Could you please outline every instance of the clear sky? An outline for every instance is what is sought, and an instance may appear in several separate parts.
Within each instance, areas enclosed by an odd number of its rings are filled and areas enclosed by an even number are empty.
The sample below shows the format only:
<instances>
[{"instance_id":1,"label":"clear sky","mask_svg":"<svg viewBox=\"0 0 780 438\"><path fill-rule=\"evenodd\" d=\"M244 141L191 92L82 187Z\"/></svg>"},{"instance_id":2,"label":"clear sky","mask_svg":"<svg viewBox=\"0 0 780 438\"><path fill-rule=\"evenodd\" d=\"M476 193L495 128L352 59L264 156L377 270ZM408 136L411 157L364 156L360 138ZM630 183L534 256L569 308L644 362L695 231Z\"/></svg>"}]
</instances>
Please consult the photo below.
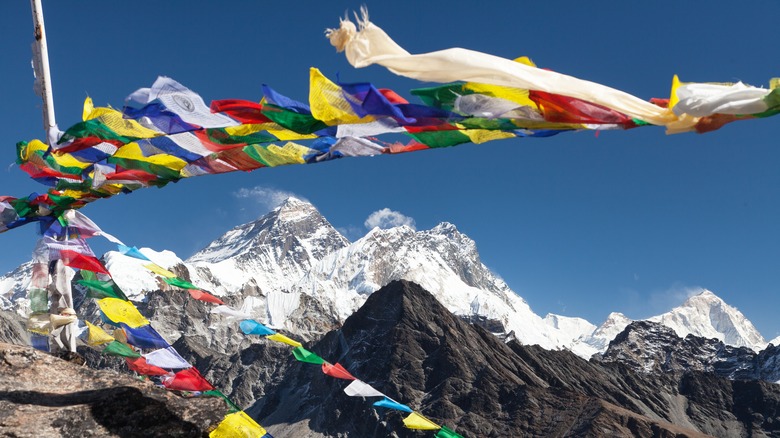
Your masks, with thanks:
<instances>
[{"instance_id":1,"label":"clear sky","mask_svg":"<svg viewBox=\"0 0 780 438\"><path fill-rule=\"evenodd\" d=\"M743 312L769 340L779 335L780 275L780 121L780 117L735 123L713 133L666 136L660 127L625 131L568 133L545 139L515 139L437 150L194 178L160 189L148 189L91 204L82 211L126 244L173 250L184 259L227 230L267 212L274 194L285 191L310 201L352 240L367 232L364 223L373 212L388 208L414 220L418 229L428 229L445 220L475 240L484 263L527 300L535 312L581 316L599 325L612 310L636 318L649 317L681 303L692 288L706 287ZM172 77L202 95L205 100L232 98L259 100L263 82L300 101L308 97L308 67L319 67L326 76L348 82L369 81L409 97L409 89L429 85L394 76L378 66L354 70L322 35L345 11L358 9L363 2L169 1L44 1L58 123L63 129L80 120L83 99L91 95L97 105L121 106L128 93L151 84L159 74ZM372 20L411 53L459 46L511 58L526 55L542 67L609 85L646 99L668 96L673 73L684 81L743 82L764 87L772 76L780 76L780 59L776 53L778 1L722 2L524 2L471 2L451 1L366 1ZM40 101L33 93L30 46L32 39L31 15L27 1L1 2L0 125L4 140L0 157L0 195L24 196L42 188L14 165L15 142L42 137ZM0 233L0 271L6 272L30 258L36 237L33 226Z\"/></svg>"}]
</instances>

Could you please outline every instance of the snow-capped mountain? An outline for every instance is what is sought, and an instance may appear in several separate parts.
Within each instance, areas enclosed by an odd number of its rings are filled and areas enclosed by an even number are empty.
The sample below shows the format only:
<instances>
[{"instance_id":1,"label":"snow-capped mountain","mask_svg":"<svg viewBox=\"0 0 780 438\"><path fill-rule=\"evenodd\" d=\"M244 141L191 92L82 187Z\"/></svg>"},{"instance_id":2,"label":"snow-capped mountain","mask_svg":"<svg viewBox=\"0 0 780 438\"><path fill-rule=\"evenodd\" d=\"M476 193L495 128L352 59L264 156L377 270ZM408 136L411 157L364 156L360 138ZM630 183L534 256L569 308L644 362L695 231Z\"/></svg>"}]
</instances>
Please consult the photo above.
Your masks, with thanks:
<instances>
[{"instance_id":1,"label":"snow-capped mountain","mask_svg":"<svg viewBox=\"0 0 780 438\"><path fill-rule=\"evenodd\" d=\"M649 318L649 321L658 322L673 329L682 338L690 334L706 338L714 338L722 341L727 345L748 347L758 352L766 347L767 343L749 320L737 309L729 305L709 290L702 290L699 294L692 296L680 306L664 314Z\"/></svg>"}]
</instances>

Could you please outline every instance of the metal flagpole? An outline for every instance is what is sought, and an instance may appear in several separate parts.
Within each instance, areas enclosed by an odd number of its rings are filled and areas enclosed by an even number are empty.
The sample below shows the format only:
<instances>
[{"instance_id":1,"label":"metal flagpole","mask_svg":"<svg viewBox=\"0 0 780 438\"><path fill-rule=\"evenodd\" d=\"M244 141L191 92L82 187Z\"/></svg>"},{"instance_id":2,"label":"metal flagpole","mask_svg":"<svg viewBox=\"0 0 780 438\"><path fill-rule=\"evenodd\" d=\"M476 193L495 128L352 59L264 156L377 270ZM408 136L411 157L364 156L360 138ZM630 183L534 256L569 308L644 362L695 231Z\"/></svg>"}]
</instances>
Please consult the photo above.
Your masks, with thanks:
<instances>
[{"instance_id":1,"label":"metal flagpole","mask_svg":"<svg viewBox=\"0 0 780 438\"><path fill-rule=\"evenodd\" d=\"M35 83L34 87L36 92L43 100L43 115L44 127L50 144L57 139L58 128L56 124L50 70L47 44L41 0L31 0L31 5L33 18L35 42L33 44L33 66L35 78Z\"/></svg>"}]
</instances>

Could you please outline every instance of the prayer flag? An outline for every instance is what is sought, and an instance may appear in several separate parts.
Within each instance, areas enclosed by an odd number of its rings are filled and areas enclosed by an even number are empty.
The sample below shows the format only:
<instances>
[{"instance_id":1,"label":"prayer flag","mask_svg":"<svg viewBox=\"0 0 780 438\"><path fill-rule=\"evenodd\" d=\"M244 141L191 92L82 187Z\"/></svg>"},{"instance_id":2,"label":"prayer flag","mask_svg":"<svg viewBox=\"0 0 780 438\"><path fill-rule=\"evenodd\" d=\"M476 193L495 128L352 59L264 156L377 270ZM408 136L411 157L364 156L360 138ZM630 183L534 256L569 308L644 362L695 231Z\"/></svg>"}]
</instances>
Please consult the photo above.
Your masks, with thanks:
<instances>
[{"instance_id":1,"label":"prayer flag","mask_svg":"<svg viewBox=\"0 0 780 438\"><path fill-rule=\"evenodd\" d=\"M276 333L272 335L266 336L267 339L283 343L290 345L294 347L302 347L302 344L299 342L291 339L280 333Z\"/></svg>"},{"instance_id":2,"label":"prayer flag","mask_svg":"<svg viewBox=\"0 0 780 438\"><path fill-rule=\"evenodd\" d=\"M147 325L136 328L133 328L125 324L121 324L124 330L126 337L128 343L138 348L148 349L163 348L170 347L170 344L164 339L160 335L151 325Z\"/></svg>"},{"instance_id":3,"label":"prayer flag","mask_svg":"<svg viewBox=\"0 0 780 438\"><path fill-rule=\"evenodd\" d=\"M383 399L373 403L373 406L386 408L398 410L409 413L414 412L407 405L401 404L385 396Z\"/></svg>"},{"instance_id":4,"label":"prayer flag","mask_svg":"<svg viewBox=\"0 0 780 438\"><path fill-rule=\"evenodd\" d=\"M183 359L173 347L169 346L168 347L159 349L143 355L147 362L152 365L167 369L179 369L192 367L184 358Z\"/></svg>"},{"instance_id":5,"label":"prayer flag","mask_svg":"<svg viewBox=\"0 0 780 438\"><path fill-rule=\"evenodd\" d=\"M189 282L186 281L177 277L170 277L168 278L164 278L164 281L169 284L180 288L187 289L198 289L198 287Z\"/></svg>"},{"instance_id":6,"label":"prayer flag","mask_svg":"<svg viewBox=\"0 0 780 438\"><path fill-rule=\"evenodd\" d=\"M101 328L90 323L86 321L87 329L87 336L86 343L90 346L94 347L114 341L115 339L107 333Z\"/></svg>"},{"instance_id":7,"label":"prayer flag","mask_svg":"<svg viewBox=\"0 0 780 438\"><path fill-rule=\"evenodd\" d=\"M225 416L223 420L219 423L218 427L209 434L209 438L256 438L266 436L268 432L243 411L239 411Z\"/></svg>"},{"instance_id":8,"label":"prayer flag","mask_svg":"<svg viewBox=\"0 0 780 438\"><path fill-rule=\"evenodd\" d=\"M324 360L319 356L314 353L307 350L301 346L293 348L293 354L296 359L301 362L310 363L320 365L324 363Z\"/></svg>"},{"instance_id":9,"label":"prayer flag","mask_svg":"<svg viewBox=\"0 0 780 438\"><path fill-rule=\"evenodd\" d=\"M349 396L372 397L384 397L385 395L372 387L368 384L360 380L356 379L346 387L344 388L344 392Z\"/></svg>"},{"instance_id":10,"label":"prayer flag","mask_svg":"<svg viewBox=\"0 0 780 438\"><path fill-rule=\"evenodd\" d=\"M332 377L347 380L356 380L356 378L349 373L343 366L338 363L334 365L324 362L322 365L322 369L323 373Z\"/></svg>"},{"instance_id":11,"label":"prayer flag","mask_svg":"<svg viewBox=\"0 0 780 438\"><path fill-rule=\"evenodd\" d=\"M106 354L124 357L135 358L142 356L127 345L115 340L107 344L104 348L102 352Z\"/></svg>"},{"instance_id":12,"label":"prayer flag","mask_svg":"<svg viewBox=\"0 0 780 438\"><path fill-rule=\"evenodd\" d=\"M150 264L144 264L143 266L147 269L163 277L169 278L173 278L177 276L173 273L153 263Z\"/></svg>"},{"instance_id":13,"label":"prayer flag","mask_svg":"<svg viewBox=\"0 0 780 438\"><path fill-rule=\"evenodd\" d=\"M141 253L139 249L135 247L130 247L120 244L119 243L118 248L121 253L129 257L132 257L138 259L148 261L152 261Z\"/></svg>"},{"instance_id":14,"label":"prayer flag","mask_svg":"<svg viewBox=\"0 0 780 438\"><path fill-rule=\"evenodd\" d=\"M94 257L86 256L72 250L60 250L60 256L62 261L66 266L70 267L108 275L111 275L103 266L98 259Z\"/></svg>"},{"instance_id":15,"label":"prayer flag","mask_svg":"<svg viewBox=\"0 0 780 438\"><path fill-rule=\"evenodd\" d=\"M163 378L163 384L166 388L174 390L191 391L205 391L214 389L212 385L202 377L198 370L193 367L178 372L171 376Z\"/></svg>"},{"instance_id":16,"label":"prayer flag","mask_svg":"<svg viewBox=\"0 0 780 438\"><path fill-rule=\"evenodd\" d=\"M208 302L220 305L224 305L223 301L213 295L201 290L197 289L187 289L187 291L194 299L206 302Z\"/></svg>"},{"instance_id":17,"label":"prayer flag","mask_svg":"<svg viewBox=\"0 0 780 438\"><path fill-rule=\"evenodd\" d=\"M437 433L434 438L463 438L463 437L445 426L441 426L441 428Z\"/></svg>"},{"instance_id":18,"label":"prayer flag","mask_svg":"<svg viewBox=\"0 0 780 438\"><path fill-rule=\"evenodd\" d=\"M413 412L403 419L404 426L410 429L425 430L437 430L442 427L438 425L420 414Z\"/></svg>"},{"instance_id":19,"label":"prayer flag","mask_svg":"<svg viewBox=\"0 0 780 438\"><path fill-rule=\"evenodd\" d=\"M169 371L147 363L146 359L143 357L132 358L126 357L125 359L127 363L129 369L137 373L142 375L153 376L160 376L169 374Z\"/></svg>"},{"instance_id":20,"label":"prayer flag","mask_svg":"<svg viewBox=\"0 0 780 438\"><path fill-rule=\"evenodd\" d=\"M129 301L125 301L120 299L107 297L97 301L98 305L105 316L115 325L122 323L134 328L140 327L149 324L149 321L139 313L135 306Z\"/></svg>"},{"instance_id":21,"label":"prayer flag","mask_svg":"<svg viewBox=\"0 0 780 438\"><path fill-rule=\"evenodd\" d=\"M249 319L247 319L240 322L239 326L242 331L245 335L257 335L266 336L275 334L276 332L256 321Z\"/></svg>"}]
</instances>

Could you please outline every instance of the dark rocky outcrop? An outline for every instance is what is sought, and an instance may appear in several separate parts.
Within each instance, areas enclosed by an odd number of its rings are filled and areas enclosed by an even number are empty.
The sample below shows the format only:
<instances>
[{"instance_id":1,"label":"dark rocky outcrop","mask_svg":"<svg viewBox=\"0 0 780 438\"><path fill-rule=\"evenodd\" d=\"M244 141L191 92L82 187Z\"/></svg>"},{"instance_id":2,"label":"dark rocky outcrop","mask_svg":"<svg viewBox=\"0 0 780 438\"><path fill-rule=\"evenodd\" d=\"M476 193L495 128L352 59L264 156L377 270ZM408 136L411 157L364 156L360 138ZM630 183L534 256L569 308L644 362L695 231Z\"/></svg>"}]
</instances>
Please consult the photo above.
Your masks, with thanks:
<instances>
[{"instance_id":1,"label":"dark rocky outcrop","mask_svg":"<svg viewBox=\"0 0 780 438\"><path fill-rule=\"evenodd\" d=\"M658 323L646 321L638 321L630 324L611 342L604 354L593 357L598 361L621 363L639 372L650 373L662 373L692 371L701 371L736 380L762 380L773 382L780 380L780 347L770 345L765 349L758 353L746 347L737 347L726 345L721 341L691 335L681 338L671 329Z\"/></svg>"},{"instance_id":2,"label":"dark rocky outcrop","mask_svg":"<svg viewBox=\"0 0 780 438\"><path fill-rule=\"evenodd\" d=\"M208 436L208 430L220 422L227 411L224 401L216 398L184 398L166 390L157 388L150 383L108 370L95 370L68 362L30 348L0 343L0 436L41 438L50 437L189 437Z\"/></svg>"},{"instance_id":3,"label":"dark rocky outcrop","mask_svg":"<svg viewBox=\"0 0 780 438\"><path fill-rule=\"evenodd\" d=\"M707 436L771 436L780 433L780 387L761 381L746 382L732 381L707 373L693 371L644 374L618 363L587 362L566 351L549 351L512 342L505 344L483 329L468 324L445 310L432 295L413 283L396 281L370 296L362 308L345 321L343 328L330 333L309 348L329 361L343 364L358 377L395 399L409 404L438 423L452 427L465 436L493 437L518 436L657 436L662 437ZM368 401L344 395L342 389L349 383L323 375L317 366L294 362L279 382L266 389L266 395L248 410L277 436L417 436L401 426L402 415L395 411L375 410Z\"/></svg>"}]
</instances>

